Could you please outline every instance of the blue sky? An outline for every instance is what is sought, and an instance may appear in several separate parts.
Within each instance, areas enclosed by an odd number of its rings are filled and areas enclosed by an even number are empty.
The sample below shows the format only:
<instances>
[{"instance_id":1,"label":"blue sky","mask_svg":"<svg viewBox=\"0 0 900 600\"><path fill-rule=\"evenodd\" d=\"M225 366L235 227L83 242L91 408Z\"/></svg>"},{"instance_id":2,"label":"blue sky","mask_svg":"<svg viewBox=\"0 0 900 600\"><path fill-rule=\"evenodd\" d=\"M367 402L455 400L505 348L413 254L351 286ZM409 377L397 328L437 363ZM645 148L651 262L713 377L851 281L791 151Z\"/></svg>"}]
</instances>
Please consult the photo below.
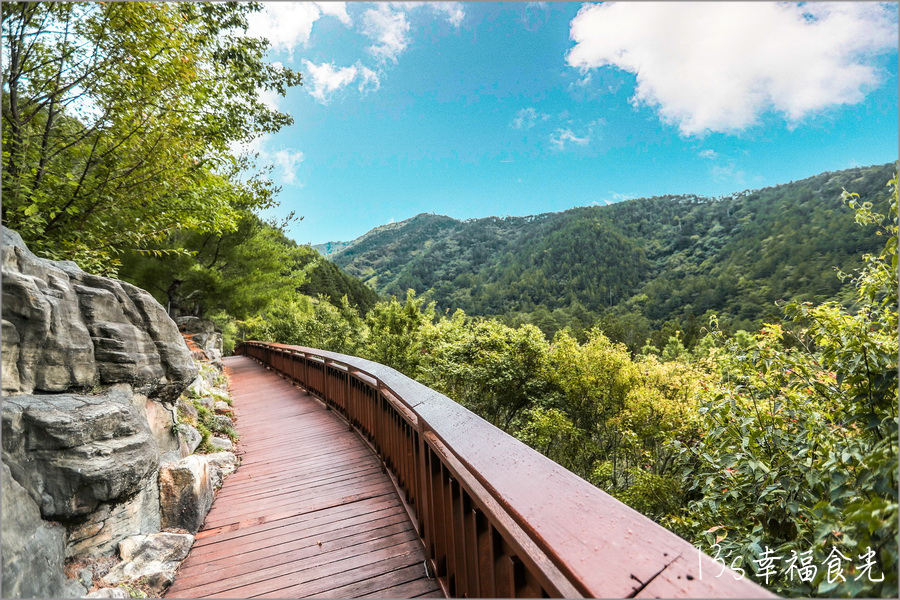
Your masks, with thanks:
<instances>
[{"instance_id":1,"label":"blue sky","mask_svg":"<svg viewBox=\"0 0 900 600\"><path fill-rule=\"evenodd\" d=\"M294 211L305 218L288 230L300 244L354 239L374 227L427 211L459 218L534 214L651 195L690 193L715 196L787 182L825 171L898 160L897 4L852 3L791 5L762 3L449 3L267 3L265 12L253 17L250 33L272 41L271 59L304 73L304 85L279 98L264 92L263 99L294 116L295 124L251 144L264 161L274 163L273 179L283 187L274 217Z\"/></svg>"}]
</instances>

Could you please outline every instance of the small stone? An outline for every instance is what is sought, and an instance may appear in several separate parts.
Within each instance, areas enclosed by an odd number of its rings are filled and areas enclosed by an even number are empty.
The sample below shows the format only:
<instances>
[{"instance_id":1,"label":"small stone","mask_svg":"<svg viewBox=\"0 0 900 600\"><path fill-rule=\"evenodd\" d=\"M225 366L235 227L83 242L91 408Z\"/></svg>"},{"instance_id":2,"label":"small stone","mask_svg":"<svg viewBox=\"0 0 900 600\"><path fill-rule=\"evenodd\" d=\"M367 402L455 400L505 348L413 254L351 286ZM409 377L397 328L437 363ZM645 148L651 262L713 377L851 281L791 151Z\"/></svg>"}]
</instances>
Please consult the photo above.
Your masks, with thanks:
<instances>
[{"instance_id":1,"label":"small stone","mask_svg":"<svg viewBox=\"0 0 900 600\"><path fill-rule=\"evenodd\" d=\"M227 413L232 413L232 408L227 402L220 400L221 401L216 401L214 405L216 412Z\"/></svg>"},{"instance_id":2,"label":"small stone","mask_svg":"<svg viewBox=\"0 0 900 600\"><path fill-rule=\"evenodd\" d=\"M80 598L85 596L88 592L90 586L84 586L82 582L77 579L67 579L64 584L63 589L63 597L68 598Z\"/></svg>"},{"instance_id":3,"label":"small stone","mask_svg":"<svg viewBox=\"0 0 900 600\"><path fill-rule=\"evenodd\" d=\"M197 422L198 414L197 409L192 402L184 399L180 399L177 404L177 411L182 421L188 422L190 424L194 424Z\"/></svg>"},{"instance_id":4,"label":"small stone","mask_svg":"<svg viewBox=\"0 0 900 600\"><path fill-rule=\"evenodd\" d=\"M93 582L93 569L89 567L81 570L78 575L80 582L88 589L92 588Z\"/></svg>"},{"instance_id":5,"label":"small stone","mask_svg":"<svg viewBox=\"0 0 900 600\"><path fill-rule=\"evenodd\" d=\"M209 438L208 442L211 447L218 452L224 451L227 452L231 452L233 449L233 444L230 439L213 436Z\"/></svg>"},{"instance_id":6,"label":"small stone","mask_svg":"<svg viewBox=\"0 0 900 600\"><path fill-rule=\"evenodd\" d=\"M181 449L181 456L184 457L194 453L202 440L202 436L196 428L190 425L184 424L180 424L178 428L178 433Z\"/></svg>"},{"instance_id":7,"label":"small stone","mask_svg":"<svg viewBox=\"0 0 900 600\"><path fill-rule=\"evenodd\" d=\"M234 428L234 424L233 420L229 417L225 415L216 415L215 418L216 429L220 431L230 428Z\"/></svg>"},{"instance_id":8,"label":"small stone","mask_svg":"<svg viewBox=\"0 0 900 600\"><path fill-rule=\"evenodd\" d=\"M211 396L203 396L195 400L202 406L210 410L214 410L214 405L215 399Z\"/></svg>"},{"instance_id":9,"label":"small stone","mask_svg":"<svg viewBox=\"0 0 900 600\"><path fill-rule=\"evenodd\" d=\"M165 533L132 536L119 543L119 553L122 560L102 578L103 583L109 585L140 580L142 584L161 594L174 580L176 570L187 555L195 538L189 534Z\"/></svg>"},{"instance_id":10,"label":"small stone","mask_svg":"<svg viewBox=\"0 0 900 600\"><path fill-rule=\"evenodd\" d=\"M198 375L188 387L187 392L190 396L196 397L200 397L204 396L208 394L208 387L207 383L203 377L199 376Z\"/></svg>"},{"instance_id":11,"label":"small stone","mask_svg":"<svg viewBox=\"0 0 900 600\"><path fill-rule=\"evenodd\" d=\"M210 476L213 482L214 487L219 488L226 477L236 471L237 467L237 457L230 451L213 453L205 455L211 472Z\"/></svg>"},{"instance_id":12,"label":"small stone","mask_svg":"<svg viewBox=\"0 0 900 600\"><path fill-rule=\"evenodd\" d=\"M124 587L120 587L111 587L101 588L84 596L87 598L116 598L125 599L130 598L129 592Z\"/></svg>"}]
</instances>

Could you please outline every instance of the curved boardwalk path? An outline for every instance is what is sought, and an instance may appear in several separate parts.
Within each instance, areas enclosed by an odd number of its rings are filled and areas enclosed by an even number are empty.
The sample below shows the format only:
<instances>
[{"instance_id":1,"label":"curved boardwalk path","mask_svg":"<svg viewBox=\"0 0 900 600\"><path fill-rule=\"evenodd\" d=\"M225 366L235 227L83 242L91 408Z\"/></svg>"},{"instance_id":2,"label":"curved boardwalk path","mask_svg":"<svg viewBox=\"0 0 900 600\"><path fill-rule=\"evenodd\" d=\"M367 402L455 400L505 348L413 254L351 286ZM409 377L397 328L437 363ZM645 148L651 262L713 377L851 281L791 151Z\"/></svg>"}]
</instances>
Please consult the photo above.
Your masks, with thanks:
<instances>
[{"instance_id":1,"label":"curved boardwalk path","mask_svg":"<svg viewBox=\"0 0 900 600\"><path fill-rule=\"evenodd\" d=\"M242 463L237 472L226 479L186 561L182 565L166 596L176 598L226 597L233 598L270 597L283 598L314 597L443 597L436 582L425 578L423 547L388 476L382 473L380 461L343 420L324 408L323 404L249 358L238 356L225 358L241 440Z\"/></svg>"}]
</instances>

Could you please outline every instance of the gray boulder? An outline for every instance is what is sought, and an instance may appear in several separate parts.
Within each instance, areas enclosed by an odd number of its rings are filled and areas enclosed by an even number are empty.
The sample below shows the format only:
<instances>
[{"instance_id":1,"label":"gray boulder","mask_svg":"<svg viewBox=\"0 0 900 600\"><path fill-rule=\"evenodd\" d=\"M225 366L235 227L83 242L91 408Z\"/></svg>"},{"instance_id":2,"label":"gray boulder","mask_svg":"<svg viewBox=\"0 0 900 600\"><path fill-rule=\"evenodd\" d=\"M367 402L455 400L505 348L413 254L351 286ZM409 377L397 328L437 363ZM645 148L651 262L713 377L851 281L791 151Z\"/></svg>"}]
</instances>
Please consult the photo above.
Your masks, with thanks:
<instances>
[{"instance_id":1,"label":"gray boulder","mask_svg":"<svg viewBox=\"0 0 900 600\"><path fill-rule=\"evenodd\" d=\"M161 465L159 474L161 527L164 529L173 528L183 529L195 534L202 525L214 499L214 489L207 458L197 455L190 455L176 462Z\"/></svg>"},{"instance_id":2,"label":"gray boulder","mask_svg":"<svg viewBox=\"0 0 900 600\"><path fill-rule=\"evenodd\" d=\"M126 599L131 597L126 588L117 586L118 587L113 587L101 588L86 595L85 598L109 598Z\"/></svg>"},{"instance_id":3,"label":"gray boulder","mask_svg":"<svg viewBox=\"0 0 900 600\"><path fill-rule=\"evenodd\" d=\"M238 466L238 460L235 454L227 451L223 451L209 454L205 457L208 463L214 488L219 488L226 477L235 472Z\"/></svg>"},{"instance_id":4,"label":"gray boulder","mask_svg":"<svg viewBox=\"0 0 900 600\"><path fill-rule=\"evenodd\" d=\"M44 518L69 518L90 513L101 503L127 498L138 492L158 465L159 455L157 444L144 414L135 406L128 386L116 386L97 396L88 396L63 394L46 396L21 395L5 398L2 408L3 456L39 507Z\"/></svg>"},{"instance_id":5,"label":"gray boulder","mask_svg":"<svg viewBox=\"0 0 900 600\"><path fill-rule=\"evenodd\" d=\"M63 575L64 560L65 530L61 525L49 523L41 519L38 507L26 490L14 479L8 465L4 463L2 469L2 592L3 598L18 597L61 597L65 591L65 579Z\"/></svg>"},{"instance_id":6,"label":"gray boulder","mask_svg":"<svg viewBox=\"0 0 900 600\"><path fill-rule=\"evenodd\" d=\"M139 392L166 402L173 402L198 372L175 324L150 294L134 286L114 279L87 274L70 262L41 259L29 251L16 232L2 228L3 390L8 393L59 392L89 389L98 384L130 383Z\"/></svg>"},{"instance_id":7,"label":"gray boulder","mask_svg":"<svg viewBox=\"0 0 900 600\"><path fill-rule=\"evenodd\" d=\"M216 451L225 451L229 452L233 450L233 444L230 439L215 436L211 436L208 441L209 445Z\"/></svg>"},{"instance_id":8,"label":"gray boulder","mask_svg":"<svg viewBox=\"0 0 900 600\"><path fill-rule=\"evenodd\" d=\"M180 564L188 555L194 540L193 535L162 532L149 535L141 535L124 539L119 545L119 553L122 560L103 577L102 582L107 585L114 585L126 582L140 580L156 592L161 593L174 582L175 572Z\"/></svg>"},{"instance_id":9,"label":"gray boulder","mask_svg":"<svg viewBox=\"0 0 900 600\"><path fill-rule=\"evenodd\" d=\"M137 494L122 501L111 503L102 503L88 515L69 525L66 548L66 557L80 559L106 556L112 553L123 538L158 531L160 527L160 508L158 482L154 472L146 481L144 486Z\"/></svg>"}]
</instances>

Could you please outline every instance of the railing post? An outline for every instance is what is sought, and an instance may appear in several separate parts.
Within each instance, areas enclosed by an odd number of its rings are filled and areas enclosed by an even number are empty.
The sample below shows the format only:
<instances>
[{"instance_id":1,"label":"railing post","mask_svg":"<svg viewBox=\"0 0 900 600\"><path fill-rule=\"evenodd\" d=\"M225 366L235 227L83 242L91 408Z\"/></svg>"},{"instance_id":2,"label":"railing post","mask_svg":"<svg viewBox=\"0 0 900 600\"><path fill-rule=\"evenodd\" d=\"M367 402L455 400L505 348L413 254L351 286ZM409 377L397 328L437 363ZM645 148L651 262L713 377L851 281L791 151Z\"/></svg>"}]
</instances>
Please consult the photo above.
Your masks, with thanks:
<instances>
[{"instance_id":1,"label":"railing post","mask_svg":"<svg viewBox=\"0 0 900 600\"><path fill-rule=\"evenodd\" d=\"M384 425L382 421L383 417L381 408L382 398L382 383L380 379L377 379L375 402L374 421L373 426L374 430L375 446L379 453L383 473L387 472L384 456Z\"/></svg>"},{"instance_id":2,"label":"railing post","mask_svg":"<svg viewBox=\"0 0 900 600\"><path fill-rule=\"evenodd\" d=\"M354 371L348 364L347 369L346 396L346 406L348 425L348 430L353 431L353 426L354 414L352 396L352 389L351 380Z\"/></svg>"},{"instance_id":3,"label":"railing post","mask_svg":"<svg viewBox=\"0 0 900 600\"><path fill-rule=\"evenodd\" d=\"M426 465L425 428L424 420L419 418L417 422L418 446L418 464L414 467L418 469L417 486L418 487L417 494L416 511L418 518L417 528L424 543L426 548L426 557L430 558L433 544L427 526L430 508L426 486Z\"/></svg>"},{"instance_id":4,"label":"railing post","mask_svg":"<svg viewBox=\"0 0 900 600\"><path fill-rule=\"evenodd\" d=\"M305 384L304 386L308 394L310 393L309 372L309 355L304 352L304 362Z\"/></svg>"},{"instance_id":5,"label":"railing post","mask_svg":"<svg viewBox=\"0 0 900 600\"><path fill-rule=\"evenodd\" d=\"M325 359L323 363L323 394L326 406L326 410L331 410L331 401L329 397L329 374L328 370L329 364L329 360Z\"/></svg>"}]
</instances>

